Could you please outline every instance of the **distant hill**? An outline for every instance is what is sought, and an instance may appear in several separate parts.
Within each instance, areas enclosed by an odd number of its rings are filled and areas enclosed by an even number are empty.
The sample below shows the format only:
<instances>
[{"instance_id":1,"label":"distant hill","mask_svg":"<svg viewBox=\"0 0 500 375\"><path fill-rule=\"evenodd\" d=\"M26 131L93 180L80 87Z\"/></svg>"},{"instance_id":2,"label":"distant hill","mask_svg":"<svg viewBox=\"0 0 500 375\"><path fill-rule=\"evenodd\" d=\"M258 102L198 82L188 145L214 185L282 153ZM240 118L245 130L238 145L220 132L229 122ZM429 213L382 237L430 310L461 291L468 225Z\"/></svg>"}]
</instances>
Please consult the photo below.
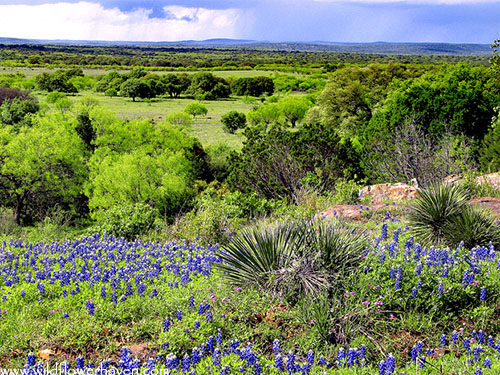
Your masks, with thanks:
<instances>
[{"instance_id":1,"label":"distant hill","mask_svg":"<svg viewBox=\"0 0 500 375\"><path fill-rule=\"evenodd\" d=\"M391 43L385 42L363 43L345 43L320 41L310 42L274 42L233 39L209 39L200 41L190 40L170 42L141 42L119 41L97 41L75 40L49 40L6 38L0 38L0 44L31 44L54 45L77 45L100 46L136 46L140 47L183 46L216 47L233 47L245 49L258 49L292 51L340 52L345 53L367 53L409 55L459 55L482 56L492 54L489 44L467 44L445 43Z\"/></svg>"}]
</instances>

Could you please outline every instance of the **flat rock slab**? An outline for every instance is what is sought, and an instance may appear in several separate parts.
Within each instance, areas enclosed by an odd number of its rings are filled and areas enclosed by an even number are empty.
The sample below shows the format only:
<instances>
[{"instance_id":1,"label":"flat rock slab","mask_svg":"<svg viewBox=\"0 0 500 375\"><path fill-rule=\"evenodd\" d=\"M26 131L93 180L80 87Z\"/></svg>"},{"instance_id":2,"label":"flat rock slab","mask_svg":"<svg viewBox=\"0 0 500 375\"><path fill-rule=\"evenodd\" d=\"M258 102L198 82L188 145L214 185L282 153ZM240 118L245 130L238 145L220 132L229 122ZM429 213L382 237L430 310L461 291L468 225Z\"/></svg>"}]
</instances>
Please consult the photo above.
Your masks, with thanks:
<instances>
[{"instance_id":1,"label":"flat rock slab","mask_svg":"<svg viewBox=\"0 0 500 375\"><path fill-rule=\"evenodd\" d=\"M476 204L477 204L481 207L484 207L488 209L498 217L500 218L500 198L486 197L482 197L480 198L475 198L471 200L471 203Z\"/></svg>"},{"instance_id":2,"label":"flat rock slab","mask_svg":"<svg viewBox=\"0 0 500 375\"><path fill-rule=\"evenodd\" d=\"M362 222L368 221L368 214L371 210L371 213L383 213L397 209L405 209L408 207L403 205L395 204L380 204L364 205L361 204L357 205L336 205L320 213L315 216L316 219L326 219L341 218Z\"/></svg>"}]
</instances>

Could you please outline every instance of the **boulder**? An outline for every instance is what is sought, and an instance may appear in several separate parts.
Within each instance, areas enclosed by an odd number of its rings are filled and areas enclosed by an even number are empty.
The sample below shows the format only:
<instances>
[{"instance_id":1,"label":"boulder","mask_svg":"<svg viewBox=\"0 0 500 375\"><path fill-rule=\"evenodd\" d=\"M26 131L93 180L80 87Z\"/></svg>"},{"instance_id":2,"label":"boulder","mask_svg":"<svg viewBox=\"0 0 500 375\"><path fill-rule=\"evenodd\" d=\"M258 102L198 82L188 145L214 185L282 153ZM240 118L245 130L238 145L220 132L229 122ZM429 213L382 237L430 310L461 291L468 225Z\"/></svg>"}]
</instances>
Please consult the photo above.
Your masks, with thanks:
<instances>
[{"instance_id":1,"label":"boulder","mask_svg":"<svg viewBox=\"0 0 500 375\"><path fill-rule=\"evenodd\" d=\"M411 200L418 196L417 187L415 186L409 185L402 183L387 183L383 184L371 185L360 189L360 197L362 200L367 196L372 204L381 204L388 201L392 202L396 202L405 201Z\"/></svg>"}]
</instances>

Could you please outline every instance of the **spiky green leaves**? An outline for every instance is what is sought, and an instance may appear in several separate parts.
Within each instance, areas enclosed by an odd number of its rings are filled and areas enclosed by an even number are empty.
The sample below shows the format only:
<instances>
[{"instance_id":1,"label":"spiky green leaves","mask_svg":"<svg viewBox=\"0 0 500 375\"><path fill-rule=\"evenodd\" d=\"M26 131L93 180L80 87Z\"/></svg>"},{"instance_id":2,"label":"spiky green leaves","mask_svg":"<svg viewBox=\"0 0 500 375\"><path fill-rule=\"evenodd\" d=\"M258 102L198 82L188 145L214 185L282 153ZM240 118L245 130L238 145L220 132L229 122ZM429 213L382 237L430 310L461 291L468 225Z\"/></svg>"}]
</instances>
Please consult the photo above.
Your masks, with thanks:
<instances>
[{"instance_id":1,"label":"spiky green leaves","mask_svg":"<svg viewBox=\"0 0 500 375\"><path fill-rule=\"evenodd\" d=\"M462 240L467 247L487 244L491 241L498 243L499 232L494 219L488 212L468 204L470 193L461 185L446 183L438 183L421 190L419 198L412 204L409 220L418 241L428 245L442 245L457 246Z\"/></svg>"},{"instance_id":2,"label":"spiky green leaves","mask_svg":"<svg viewBox=\"0 0 500 375\"><path fill-rule=\"evenodd\" d=\"M220 267L229 281L236 285L249 285L266 289L283 296L303 294L312 294L323 288L332 288L339 285L357 266L361 260L368 242L365 236L357 230L341 224L314 224L304 221L280 224L273 227L255 228L240 234L224 248L221 255L223 262Z\"/></svg>"}]
</instances>

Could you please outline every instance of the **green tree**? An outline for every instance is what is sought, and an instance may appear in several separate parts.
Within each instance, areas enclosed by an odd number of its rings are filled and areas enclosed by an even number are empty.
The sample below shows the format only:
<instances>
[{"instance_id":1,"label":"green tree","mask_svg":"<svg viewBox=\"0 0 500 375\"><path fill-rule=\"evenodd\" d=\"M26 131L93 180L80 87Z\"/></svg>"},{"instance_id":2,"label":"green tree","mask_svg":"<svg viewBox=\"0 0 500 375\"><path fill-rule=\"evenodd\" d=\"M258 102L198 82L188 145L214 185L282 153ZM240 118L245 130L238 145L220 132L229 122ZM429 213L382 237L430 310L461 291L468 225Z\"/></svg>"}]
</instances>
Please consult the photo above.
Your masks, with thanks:
<instances>
[{"instance_id":1,"label":"green tree","mask_svg":"<svg viewBox=\"0 0 500 375\"><path fill-rule=\"evenodd\" d=\"M279 123L282 115L279 104L275 103L263 105L255 109L248 112L247 115L247 120L250 125L266 125L275 124Z\"/></svg>"},{"instance_id":2,"label":"green tree","mask_svg":"<svg viewBox=\"0 0 500 375\"><path fill-rule=\"evenodd\" d=\"M12 127L5 127L0 129L0 179L1 193L3 205L14 209L16 224L27 223L43 218L46 212L56 204L71 206L81 191L81 187L86 176L86 171L83 160L83 145L74 130L73 120L69 117L58 114L51 114L43 116L38 116L33 119L33 127L22 127L17 134Z\"/></svg>"},{"instance_id":3,"label":"green tree","mask_svg":"<svg viewBox=\"0 0 500 375\"><path fill-rule=\"evenodd\" d=\"M228 97L230 94L230 90L229 86L225 80L221 78L215 76L211 73L207 72L200 72L192 75L191 79L191 83L187 91L189 95L195 97L198 95L204 95L205 99L211 100Z\"/></svg>"},{"instance_id":4,"label":"green tree","mask_svg":"<svg viewBox=\"0 0 500 375\"><path fill-rule=\"evenodd\" d=\"M185 107L184 112L196 118L196 116L205 115L208 113L208 109L203 105L199 103L190 103Z\"/></svg>"},{"instance_id":5,"label":"green tree","mask_svg":"<svg viewBox=\"0 0 500 375\"><path fill-rule=\"evenodd\" d=\"M296 123L303 120L309 108L312 107L312 103L308 99L290 96L285 98L279 102L279 106L282 113L286 119L291 125L293 127L295 127Z\"/></svg>"},{"instance_id":6,"label":"green tree","mask_svg":"<svg viewBox=\"0 0 500 375\"><path fill-rule=\"evenodd\" d=\"M496 85L496 80L491 74L490 70L485 67L473 67L462 64L454 66L445 66L436 72L429 72L414 80L396 83L384 103L374 114L368 126L362 129L363 137L370 142L370 140L390 137L395 127L414 117L425 133L435 140L448 131L456 135L461 134L480 141L488 131L494 112L494 107L500 103L500 90Z\"/></svg>"},{"instance_id":7,"label":"green tree","mask_svg":"<svg viewBox=\"0 0 500 375\"><path fill-rule=\"evenodd\" d=\"M31 124L33 115L38 112L39 108L38 102L34 99L27 99L15 98L5 100L0 106L0 123L6 125L13 125L16 130L17 130L22 126L26 125L30 126Z\"/></svg>"},{"instance_id":8,"label":"green tree","mask_svg":"<svg viewBox=\"0 0 500 375\"><path fill-rule=\"evenodd\" d=\"M143 80L136 78L130 78L121 84L120 89L120 95L132 98L132 101L135 101L137 97L142 98L140 99L148 98L152 97L151 89L147 82Z\"/></svg>"},{"instance_id":9,"label":"green tree","mask_svg":"<svg viewBox=\"0 0 500 375\"><path fill-rule=\"evenodd\" d=\"M243 129L246 125L246 118L245 114L240 112L234 111L230 111L221 117L221 121L224 125L223 130L233 135L238 129Z\"/></svg>"},{"instance_id":10,"label":"green tree","mask_svg":"<svg viewBox=\"0 0 500 375\"><path fill-rule=\"evenodd\" d=\"M137 120L124 122L108 112L98 108L94 108L89 111L91 121L97 131L97 136L94 142L96 148L89 161L90 177L85 189L86 193L89 198L89 205L95 216L101 210L117 205L125 204L146 203L157 209L159 213L165 217L172 218L183 204L192 197L194 180L198 178L205 178L203 171L209 170L205 163L206 155L197 140L185 134L185 129L165 123L157 123L146 120Z\"/></svg>"},{"instance_id":11,"label":"green tree","mask_svg":"<svg viewBox=\"0 0 500 375\"><path fill-rule=\"evenodd\" d=\"M304 185L304 181L313 179L320 190L329 191L333 190L336 180L343 178L361 177L361 171L359 157L350 142L342 142L333 128L318 124L307 124L297 129L292 130L277 126L272 127L268 130L263 130L258 127L247 127L244 133L247 139L240 153L233 155L230 164L230 174L227 180L232 187L243 192L256 192L260 197L271 198L286 198L296 202Z\"/></svg>"},{"instance_id":12,"label":"green tree","mask_svg":"<svg viewBox=\"0 0 500 375\"><path fill-rule=\"evenodd\" d=\"M495 67L498 69L500 69L500 39L496 39L498 40L495 40L491 46L491 47L493 50L493 55L490 60L490 63Z\"/></svg>"},{"instance_id":13,"label":"green tree","mask_svg":"<svg viewBox=\"0 0 500 375\"><path fill-rule=\"evenodd\" d=\"M253 96L258 97L264 94L268 95L272 95L274 91L274 83L272 79L268 77L260 76L262 77L242 77L237 79L232 83L231 88L233 92L237 95L244 96Z\"/></svg>"},{"instance_id":14,"label":"green tree","mask_svg":"<svg viewBox=\"0 0 500 375\"><path fill-rule=\"evenodd\" d=\"M191 83L191 81L188 75L184 73L178 74L168 73L170 74L163 75L161 79L164 85L166 91L171 98L175 98L179 97L181 93L187 90Z\"/></svg>"},{"instance_id":15,"label":"green tree","mask_svg":"<svg viewBox=\"0 0 500 375\"><path fill-rule=\"evenodd\" d=\"M496 172L500 170L500 107L496 107L496 116L493 118L491 127L482 142L482 146L479 152L479 160L481 165L481 169L485 172L491 173Z\"/></svg>"}]
</instances>

